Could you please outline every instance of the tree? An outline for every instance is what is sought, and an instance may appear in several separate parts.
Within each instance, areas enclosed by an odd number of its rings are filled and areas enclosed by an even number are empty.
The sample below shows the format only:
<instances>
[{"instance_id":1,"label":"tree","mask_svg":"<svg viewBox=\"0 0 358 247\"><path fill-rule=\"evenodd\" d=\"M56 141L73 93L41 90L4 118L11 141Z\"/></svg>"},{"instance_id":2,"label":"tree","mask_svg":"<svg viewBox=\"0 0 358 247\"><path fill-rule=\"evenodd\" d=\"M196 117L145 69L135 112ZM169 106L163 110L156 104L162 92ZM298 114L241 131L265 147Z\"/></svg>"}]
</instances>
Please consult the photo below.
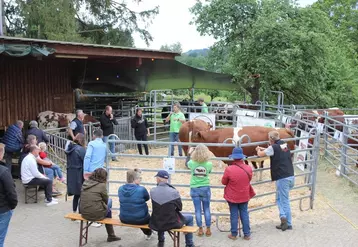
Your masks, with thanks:
<instances>
[{"instance_id":1,"label":"tree","mask_svg":"<svg viewBox=\"0 0 358 247\"><path fill-rule=\"evenodd\" d=\"M176 52L181 54L182 52L182 46L180 42L177 42L169 45L167 44L161 46L160 49L160 50L165 51L169 51Z\"/></svg>"},{"instance_id":2,"label":"tree","mask_svg":"<svg viewBox=\"0 0 358 247\"><path fill-rule=\"evenodd\" d=\"M356 95L347 92L351 90L356 90L356 62L351 44L346 37L336 30L329 19L322 11L311 8L301 8L291 1L283 1L223 0L213 0L208 3L198 2L191 10L195 17L194 22L201 34L211 35L219 41L212 46L212 53L209 59L212 67L223 72L233 74L237 83L250 93L252 104L261 98L259 93L268 95L270 90L283 91L291 103L298 104L308 103L323 106L331 105L348 106L354 102Z\"/></svg>"}]
</instances>

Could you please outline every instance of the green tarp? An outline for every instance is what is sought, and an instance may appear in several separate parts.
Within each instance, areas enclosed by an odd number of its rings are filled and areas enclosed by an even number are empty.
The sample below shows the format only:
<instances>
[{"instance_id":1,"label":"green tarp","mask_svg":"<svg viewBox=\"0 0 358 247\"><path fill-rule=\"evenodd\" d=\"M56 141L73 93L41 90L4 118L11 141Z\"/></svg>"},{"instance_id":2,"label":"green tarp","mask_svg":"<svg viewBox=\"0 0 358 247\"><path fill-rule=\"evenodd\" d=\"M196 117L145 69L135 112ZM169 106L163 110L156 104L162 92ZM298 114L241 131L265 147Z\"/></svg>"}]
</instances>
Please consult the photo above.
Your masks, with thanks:
<instances>
[{"instance_id":1,"label":"green tarp","mask_svg":"<svg viewBox=\"0 0 358 247\"><path fill-rule=\"evenodd\" d=\"M5 54L14 57L21 57L29 55L36 56L49 56L47 55L52 54L56 51L54 49L45 47L41 47L37 45L32 45L12 44L0 44L0 54Z\"/></svg>"}]
</instances>

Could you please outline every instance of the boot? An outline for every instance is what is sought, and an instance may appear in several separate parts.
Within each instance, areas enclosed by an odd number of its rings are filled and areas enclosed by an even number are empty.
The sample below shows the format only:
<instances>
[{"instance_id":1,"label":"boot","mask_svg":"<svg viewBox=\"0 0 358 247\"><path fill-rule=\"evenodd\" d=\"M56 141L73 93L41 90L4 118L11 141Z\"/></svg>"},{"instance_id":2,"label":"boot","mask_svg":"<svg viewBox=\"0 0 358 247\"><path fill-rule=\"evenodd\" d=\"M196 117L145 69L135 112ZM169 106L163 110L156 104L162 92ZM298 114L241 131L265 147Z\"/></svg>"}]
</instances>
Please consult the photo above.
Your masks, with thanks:
<instances>
[{"instance_id":1,"label":"boot","mask_svg":"<svg viewBox=\"0 0 358 247\"><path fill-rule=\"evenodd\" d=\"M210 227L208 227L207 226L205 235L208 237L210 237L212 235Z\"/></svg>"},{"instance_id":2,"label":"boot","mask_svg":"<svg viewBox=\"0 0 358 247\"><path fill-rule=\"evenodd\" d=\"M121 240L121 238L116 236L114 232L114 230L113 225L110 225L106 224L105 227L108 235L107 242L112 242Z\"/></svg>"},{"instance_id":3,"label":"boot","mask_svg":"<svg viewBox=\"0 0 358 247\"><path fill-rule=\"evenodd\" d=\"M200 237L204 235L203 227L199 227L198 234L196 234Z\"/></svg>"},{"instance_id":4,"label":"boot","mask_svg":"<svg viewBox=\"0 0 358 247\"><path fill-rule=\"evenodd\" d=\"M281 229L282 231L286 231L288 228L287 219L284 217L281 218L281 223L280 228L276 227L277 229Z\"/></svg>"}]
</instances>

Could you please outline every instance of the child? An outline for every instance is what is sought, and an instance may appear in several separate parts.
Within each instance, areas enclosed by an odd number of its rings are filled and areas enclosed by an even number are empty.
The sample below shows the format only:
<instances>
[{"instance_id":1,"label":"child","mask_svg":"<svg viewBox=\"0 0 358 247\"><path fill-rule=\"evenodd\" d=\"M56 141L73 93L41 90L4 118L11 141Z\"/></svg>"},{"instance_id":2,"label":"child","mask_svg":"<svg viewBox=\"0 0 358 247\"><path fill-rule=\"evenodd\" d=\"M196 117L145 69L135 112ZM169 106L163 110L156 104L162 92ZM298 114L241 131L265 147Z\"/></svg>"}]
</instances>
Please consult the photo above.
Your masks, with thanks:
<instances>
[{"instance_id":1,"label":"child","mask_svg":"<svg viewBox=\"0 0 358 247\"><path fill-rule=\"evenodd\" d=\"M59 181L64 183L65 181L60 167L52 162L48 157L47 159L47 152L46 154L47 147L46 143L42 142L38 144L41 150L41 152L39 154L40 158L44 160L48 161L52 163L52 166L50 167L48 167L54 171L54 175Z\"/></svg>"},{"instance_id":2,"label":"child","mask_svg":"<svg viewBox=\"0 0 358 247\"><path fill-rule=\"evenodd\" d=\"M204 212L206 227L206 231L205 236L210 237L212 233L210 228L211 224L210 201L211 195L209 174L211 173L212 169L212 162L208 161L211 154L208 148L203 144L199 144L196 148L191 150L191 159L188 163L188 166L191 171L190 192L194 205L195 211L196 222L199 228L198 236L203 236L204 234L202 223L202 207Z\"/></svg>"}]
</instances>

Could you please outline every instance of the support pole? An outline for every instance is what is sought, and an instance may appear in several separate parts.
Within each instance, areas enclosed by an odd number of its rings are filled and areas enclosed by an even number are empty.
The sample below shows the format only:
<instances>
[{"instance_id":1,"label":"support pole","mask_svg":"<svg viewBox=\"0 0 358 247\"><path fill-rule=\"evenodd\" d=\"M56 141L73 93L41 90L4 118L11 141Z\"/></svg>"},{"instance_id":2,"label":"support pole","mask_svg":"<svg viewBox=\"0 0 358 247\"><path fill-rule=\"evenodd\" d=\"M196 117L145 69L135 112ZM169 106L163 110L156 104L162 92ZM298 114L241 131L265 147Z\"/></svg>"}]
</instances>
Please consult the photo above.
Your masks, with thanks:
<instances>
[{"instance_id":1,"label":"support pole","mask_svg":"<svg viewBox=\"0 0 358 247\"><path fill-rule=\"evenodd\" d=\"M348 132L349 134L348 128L345 124L343 127L343 132L340 134L343 134L341 151L340 168L340 175L342 174L346 175L347 157L347 145L346 147L348 140L348 136L347 138Z\"/></svg>"}]
</instances>

